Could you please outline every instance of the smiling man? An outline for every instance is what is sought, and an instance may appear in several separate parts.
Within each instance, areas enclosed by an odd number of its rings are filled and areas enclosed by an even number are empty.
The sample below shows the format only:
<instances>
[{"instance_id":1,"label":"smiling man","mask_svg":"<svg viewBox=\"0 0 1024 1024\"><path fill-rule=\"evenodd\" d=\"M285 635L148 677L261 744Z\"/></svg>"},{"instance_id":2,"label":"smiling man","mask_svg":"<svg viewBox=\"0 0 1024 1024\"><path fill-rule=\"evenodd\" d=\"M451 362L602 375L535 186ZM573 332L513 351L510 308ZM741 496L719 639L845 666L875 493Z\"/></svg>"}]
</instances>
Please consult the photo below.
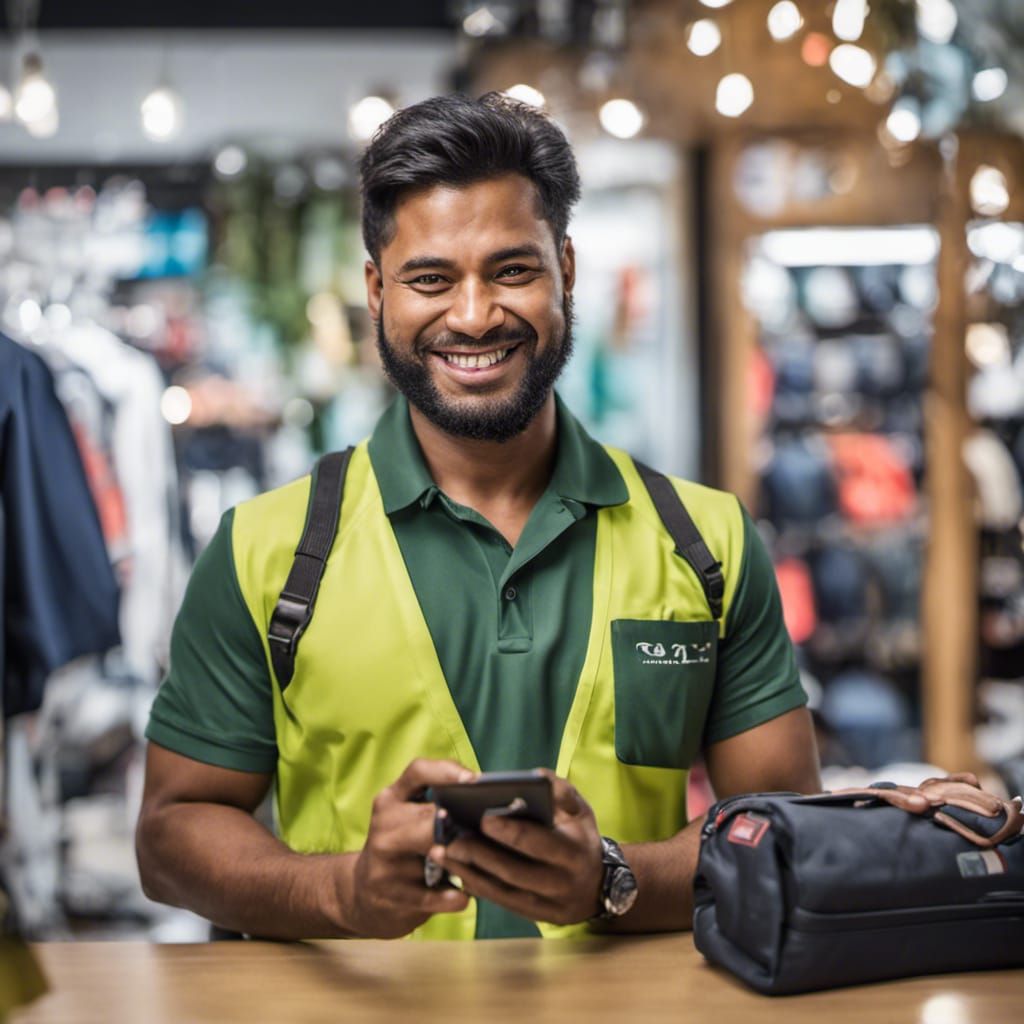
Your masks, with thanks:
<instances>
[{"instance_id":1,"label":"smiling man","mask_svg":"<svg viewBox=\"0 0 1024 1024\"><path fill-rule=\"evenodd\" d=\"M490 96L437 98L400 111L378 133L361 161L367 294L384 368L401 395L346 462L337 528L327 469L230 510L196 567L174 631L171 668L152 710L145 796L136 839L141 875L150 896L193 909L228 929L275 937L341 936L463 938L688 928L700 821L687 822L687 769L702 751L717 793L818 789L817 757L769 560L749 519L733 496L656 474L590 438L551 390L571 351L574 250L566 231L580 184L571 148L554 122L528 106ZM421 800L426 787L472 778L478 771L529 768L549 771L556 801L554 828L500 817L487 819L481 836L435 844L433 806ZM281 634L282 609L296 621L293 581L309 570L316 614ZM274 783L279 838L251 816ZM425 884L429 860L462 879L462 890ZM323 564L308 552L307 535L319 533L329 552Z\"/></svg>"}]
</instances>

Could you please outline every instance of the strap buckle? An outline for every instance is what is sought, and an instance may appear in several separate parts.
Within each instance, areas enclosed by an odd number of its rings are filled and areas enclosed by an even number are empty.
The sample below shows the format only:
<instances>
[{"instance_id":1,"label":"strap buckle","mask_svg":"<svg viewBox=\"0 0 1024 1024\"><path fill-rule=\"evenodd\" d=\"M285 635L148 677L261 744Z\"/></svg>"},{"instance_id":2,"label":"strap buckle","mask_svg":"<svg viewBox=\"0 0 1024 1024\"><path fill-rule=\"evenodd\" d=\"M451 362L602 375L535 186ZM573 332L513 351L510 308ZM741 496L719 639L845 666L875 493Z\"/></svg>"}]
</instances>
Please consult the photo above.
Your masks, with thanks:
<instances>
[{"instance_id":1,"label":"strap buckle","mask_svg":"<svg viewBox=\"0 0 1024 1024\"><path fill-rule=\"evenodd\" d=\"M268 625L268 642L281 646L286 652L291 653L307 622L310 606L309 602L282 592Z\"/></svg>"}]
</instances>

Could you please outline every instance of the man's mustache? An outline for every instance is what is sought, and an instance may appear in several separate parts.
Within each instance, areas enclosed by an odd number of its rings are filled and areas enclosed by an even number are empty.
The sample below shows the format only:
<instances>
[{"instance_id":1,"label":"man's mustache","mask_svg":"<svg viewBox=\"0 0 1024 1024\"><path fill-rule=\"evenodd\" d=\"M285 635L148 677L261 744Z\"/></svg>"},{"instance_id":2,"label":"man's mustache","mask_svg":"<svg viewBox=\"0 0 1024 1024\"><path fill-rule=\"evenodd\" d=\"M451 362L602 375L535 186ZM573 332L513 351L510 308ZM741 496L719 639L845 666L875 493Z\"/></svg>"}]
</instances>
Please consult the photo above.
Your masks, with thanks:
<instances>
[{"instance_id":1,"label":"man's mustache","mask_svg":"<svg viewBox=\"0 0 1024 1024\"><path fill-rule=\"evenodd\" d=\"M473 337L461 334L448 332L430 339L421 346L421 350L425 352L451 349L470 350L487 350L503 344L509 345L533 342L538 336L532 328L501 328L494 329L481 337Z\"/></svg>"}]
</instances>

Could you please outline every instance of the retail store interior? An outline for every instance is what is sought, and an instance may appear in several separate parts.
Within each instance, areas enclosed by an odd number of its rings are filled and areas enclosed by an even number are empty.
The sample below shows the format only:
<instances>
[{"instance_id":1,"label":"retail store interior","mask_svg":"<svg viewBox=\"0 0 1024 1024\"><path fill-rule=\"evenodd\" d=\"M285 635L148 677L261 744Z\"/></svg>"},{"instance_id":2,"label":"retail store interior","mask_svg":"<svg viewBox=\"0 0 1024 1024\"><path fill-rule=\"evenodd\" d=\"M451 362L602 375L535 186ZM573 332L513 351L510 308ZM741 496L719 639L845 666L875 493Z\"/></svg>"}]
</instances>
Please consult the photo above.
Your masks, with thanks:
<instances>
[{"instance_id":1,"label":"retail store interior","mask_svg":"<svg viewBox=\"0 0 1024 1024\"><path fill-rule=\"evenodd\" d=\"M35 549L4 538L3 863L21 934L34 939L207 940L210 922L145 899L133 854L149 706L168 664L169 635L192 565L231 506L308 473L316 457L365 438L393 394L380 369L366 297L357 172L360 151L393 110L439 93L502 91L548 110L574 143L584 188L570 230L578 256L575 351L558 390L592 435L666 471L736 492L751 512L774 560L785 616L816 723L826 789L972 770L1004 795L1024 791L1024 6L1011 0L795 0L443 0L349 4L76 4L66 0L8 0L0 28L0 341L42 356L70 423L120 590L119 645L94 650L58 590L23 583ZM17 473L26 500L44 538L54 503L75 501L56 476L43 422ZM700 814L714 798L698 764L690 777L690 814ZM52 619L57 641L28 642L30 610Z\"/></svg>"}]
</instances>

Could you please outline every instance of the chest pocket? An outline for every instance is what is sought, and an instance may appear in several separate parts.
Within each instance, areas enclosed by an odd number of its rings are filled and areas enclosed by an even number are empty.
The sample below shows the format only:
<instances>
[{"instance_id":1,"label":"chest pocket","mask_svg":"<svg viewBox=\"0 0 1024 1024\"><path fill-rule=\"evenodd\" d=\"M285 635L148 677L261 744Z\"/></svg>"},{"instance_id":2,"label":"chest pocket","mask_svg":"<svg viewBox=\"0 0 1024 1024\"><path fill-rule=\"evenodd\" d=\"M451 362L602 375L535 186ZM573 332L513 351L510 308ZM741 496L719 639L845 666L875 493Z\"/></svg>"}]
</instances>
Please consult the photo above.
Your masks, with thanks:
<instances>
[{"instance_id":1,"label":"chest pocket","mask_svg":"<svg viewBox=\"0 0 1024 1024\"><path fill-rule=\"evenodd\" d=\"M715 679L718 635L717 624L711 621L689 622L619 619L611 623L614 682L614 740L617 759L625 764L680 769L689 767L698 752Z\"/></svg>"}]
</instances>

